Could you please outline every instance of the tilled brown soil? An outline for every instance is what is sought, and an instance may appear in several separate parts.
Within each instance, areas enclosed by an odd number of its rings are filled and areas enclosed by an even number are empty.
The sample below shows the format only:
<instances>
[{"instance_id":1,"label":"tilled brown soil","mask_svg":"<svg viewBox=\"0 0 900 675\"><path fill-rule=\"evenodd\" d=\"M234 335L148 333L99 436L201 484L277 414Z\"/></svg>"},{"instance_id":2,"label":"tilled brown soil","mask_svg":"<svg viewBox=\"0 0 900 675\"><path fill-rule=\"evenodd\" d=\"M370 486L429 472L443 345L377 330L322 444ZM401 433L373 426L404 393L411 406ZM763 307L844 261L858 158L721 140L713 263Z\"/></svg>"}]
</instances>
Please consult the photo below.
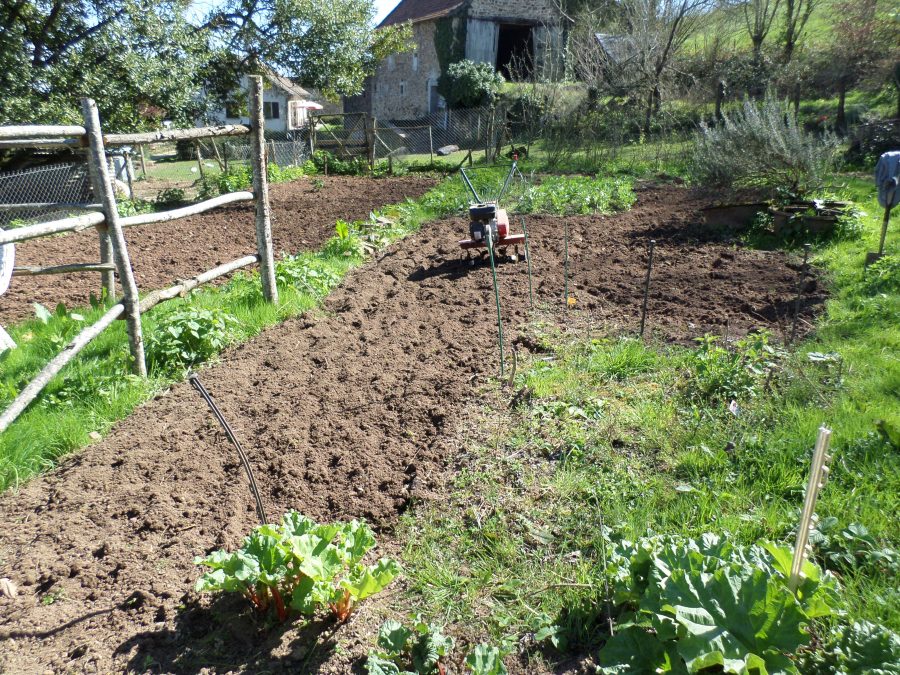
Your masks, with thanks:
<instances>
[{"instance_id":1,"label":"tilled brown soil","mask_svg":"<svg viewBox=\"0 0 900 675\"><path fill-rule=\"evenodd\" d=\"M244 202L173 222L145 225L126 229L125 234L139 289L146 293L256 251L253 203ZM364 220L373 209L420 196L436 183L432 177L412 176L374 180L338 176L301 180L272 186L270 193L275 254L317 249L334 234L335 220ZM0 296L0 323L35 317L32 302L39 302L51 308L62 302L68 307L87 306L91 292L99 292L100 283L98 274L14 278L6 295ZM43 266L99 260L97 234L91 229L75 234L24 242L17 245L16 264L20 266Z\"/></svg>"},{"instance_id":2,"label":"tilled brown soil","mask_svg":"<svg viewBox=\"0 0 900 675\"><path fill-rule=\"evenodd\" d=\"M239 463L196 393L184 382L135 411L104 439L18 491L0 496L0 577L10 577L21 589L15 601L0 597L0 665L10 673L55 672L351 672L367 650L378 621L366 607L345 625L266 630L254 624L245 605L237 599L198 600L191 589L198 572L191 559L218 546L235 546L254 523L254 512ZM351 274L326 302L324 313L289 321L230 351L201 375L249 450L270 516L293 507L317 519L367 518L381 530L381 553L397 551L390 527L414 498L440 499L440 487L458 449L453 439L468 406L478 403L477 383L497 373L495 309L489 268L462 266L456 244L466 225L461 219L433 223ZM663 338L683 341L710 329L721 333L727 319L732 336L757 327L774 327L794 298L796 274L793 261L783 254L750 251L707 240L695 223L702 200L681 188L644 189L633 211L615 217L570 217L572 285L577 311L586 309L613 328L634 328L638 320L648 237L658 241L648 326ZM534 217L529 219L537 301L563 302L562 218ZM499 267L506 334L511 342L529 317L526 264ZM809 283L803 312L808 318L824 298L816 282ZM329 639L312 651L310 646L324 630Z\"/></svg>"}]
</instances>

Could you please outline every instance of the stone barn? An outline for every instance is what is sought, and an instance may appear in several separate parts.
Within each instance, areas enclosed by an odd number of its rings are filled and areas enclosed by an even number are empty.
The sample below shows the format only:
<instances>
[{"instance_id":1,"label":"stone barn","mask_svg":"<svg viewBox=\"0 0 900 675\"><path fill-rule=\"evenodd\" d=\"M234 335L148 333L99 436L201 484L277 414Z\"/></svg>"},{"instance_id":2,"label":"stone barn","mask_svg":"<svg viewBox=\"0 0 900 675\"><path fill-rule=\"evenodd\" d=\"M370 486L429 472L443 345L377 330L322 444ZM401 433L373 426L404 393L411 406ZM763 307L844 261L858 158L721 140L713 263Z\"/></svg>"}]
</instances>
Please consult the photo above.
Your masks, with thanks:
<instances>
[{"instance_id":1,"label":"stone barn","mask_svg":"<svg viewBox=\"0 0 900 675\"><path fill-rule=\"evenodd\" d=\"M491 64L508 79L521 76L526 69L530 76L545 79L561 76L564 44L564 22L553 0L402 0L379 27L412 22L415 51L392 55L380 64L374 76L368 79L363 95L345 98L345 111L364 112L385 120L414 120L442 111L446 104L436 90L439 76L450 64L464 59Z\"/></svg>"}]
</instances>

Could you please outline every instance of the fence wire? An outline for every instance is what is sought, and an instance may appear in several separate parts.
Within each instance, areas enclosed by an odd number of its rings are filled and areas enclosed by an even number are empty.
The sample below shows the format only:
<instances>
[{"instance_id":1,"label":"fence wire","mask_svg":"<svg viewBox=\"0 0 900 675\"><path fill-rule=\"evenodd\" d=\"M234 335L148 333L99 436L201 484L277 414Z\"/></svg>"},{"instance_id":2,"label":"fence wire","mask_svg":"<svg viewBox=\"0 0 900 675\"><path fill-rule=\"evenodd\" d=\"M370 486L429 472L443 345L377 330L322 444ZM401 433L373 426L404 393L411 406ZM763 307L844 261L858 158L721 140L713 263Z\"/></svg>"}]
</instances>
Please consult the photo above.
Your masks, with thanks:
<instances>
[{"instance_id":1,"label":"fence wire","mask_svg":"<svg viewBox=\"0 0 900 675\"><path fill-rule=\"evenodd\" d=\"M91 188L86 163L64 163L45 166L34 167L12 172L0 173L0 227L6 228L20 224L52 220L72 214L74 210L64 207L43 207L37 206L6 208L10 205L39 204L57 203L68 204L87 203L91 201Z\"/></svg>"}]
</instances>

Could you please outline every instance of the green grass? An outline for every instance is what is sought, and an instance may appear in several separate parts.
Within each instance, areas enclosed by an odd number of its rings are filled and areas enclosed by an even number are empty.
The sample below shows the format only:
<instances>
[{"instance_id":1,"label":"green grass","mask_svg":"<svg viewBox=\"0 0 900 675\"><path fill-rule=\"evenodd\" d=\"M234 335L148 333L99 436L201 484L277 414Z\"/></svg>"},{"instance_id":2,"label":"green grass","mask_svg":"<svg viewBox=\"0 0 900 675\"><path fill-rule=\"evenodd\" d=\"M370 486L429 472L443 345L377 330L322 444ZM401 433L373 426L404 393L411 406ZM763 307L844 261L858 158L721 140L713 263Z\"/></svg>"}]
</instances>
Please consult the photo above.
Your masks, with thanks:
<instances>
[{"instance_id":1,"label":"green grass","mask_svg":"<svg viewBox=\"0 0 900 675\"><path fill-rule=\"evenodd\" d=\"M894 555L892 565L861 554L859 564L834 570L840 575L843 623L863 618L900 633L900 610L897 513L900 508L900 448L888 442L879 429L900 429L900 295L867 293L862 269L865 252L876 247L880 217L870 180L841 176L833 187L868 211L862 239L819 244L813 261L830 277L833 294L813 336L789 353L774 352L771 378L763 375L738 388L739 417L727 411L727 384L737 377L724 351L704 361L703 352L626 338L588 338L579 328L563 334L538 316L529 330L550 352L520 368L514 388L529 395L511 412L508 395L490 391L496 405L482 407L476 423L467 425L463 469L446 488L446 499L414 510L404 517L400 532L414 609L448 622L469 638L518 642L549 623L562 627L570 652L591 652L605 640L603 558L611 541L654 533L696 536L706 532L725 533L738 544L767 539L792 545L817 430L824 423L833 429L831 476L821 494L817 514L838 519L838 529L860 522L874 537L872 548ZM537 662L562 658L551 647L528 649L526 658ZM812 629L826 641L829 625L823 620ZM827 550L817 550L817 562L825 563ZM840 355L822 360L817 354Z\"/></svg>"}]
</instances>

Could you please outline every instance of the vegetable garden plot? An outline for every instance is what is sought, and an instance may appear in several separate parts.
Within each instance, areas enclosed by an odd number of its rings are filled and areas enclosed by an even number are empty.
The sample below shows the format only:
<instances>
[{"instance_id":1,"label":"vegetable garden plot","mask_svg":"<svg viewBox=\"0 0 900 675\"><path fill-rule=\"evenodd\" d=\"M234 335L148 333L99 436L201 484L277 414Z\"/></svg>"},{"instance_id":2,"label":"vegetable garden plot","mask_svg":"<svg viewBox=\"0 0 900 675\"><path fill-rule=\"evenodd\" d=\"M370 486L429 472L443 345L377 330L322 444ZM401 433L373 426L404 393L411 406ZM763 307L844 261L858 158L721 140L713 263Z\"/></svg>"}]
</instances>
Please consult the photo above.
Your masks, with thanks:
<instances>
[{"instance_id":1,"label":"vegetable garden plot","mask_svg":"<svg viewBox=\"0 0 900 675\"><path fill-rule=\"evenodd\" d=\"M352 646L337 653L326 645L309 654L310 643L325 627L318 623L299 631L265 630L241 603L199 601L192 589L198 573L192 558L220 547L235 548L256 519L239 464L188 383L180 383L118 424L106 439L0 501L0 577L9 577L21 588L17 599L0 599L0 638L5 642L0 667L16 673L52 668L181 672L201 669L303 672L324 661L333 672L350 672L350 662L364 655L370 644L353 642L368 620L362 613L336 629L332 637ZM296 509L320 522L364 517L379 530L378 556L391 549L390 526L413 498L442 498L432 492L458 452L453 433L478 384L496 373L496 330L490 269L462 267L456 243L462 220L435 222L353 273L327 301L324 314L292 320L231 351L204 372L204 381L245 444L271 514ZM733 335L755 327L778 328L768 319L793 300L796 276L783 254L746 251L704 240L690 228L704 202L675 187L642 192L633 211L616 217L570 217L572 287L579 306L610 322L636 327L640 307L646 238L652 233L658 244L648 329L682 341L708 330L721 330L720 317L728 317ZM561 218L533 217L529 224L538 301L562 303L563 277L559 235ZM529 317L526 266L503 265L498 271L509 340Z\"/></svg>"},{"instance_id":2,"label":"vegetable garden plot","mask_svg":"<svg viewBox=\"0 0 900 675\"><path fill-rule=\"evenodd\" d=\"M435 184L434 179L410 176L375 180L347 177L306 178L289 184L270 185L270 198L273 215L274 250L277 258L283 251L316 250L333 234L336 219L365 219L374 208L420 196ZM139 288L162 288L177 279L192 277L200 265L219 264L241 255L254 245L253 208L252 204L232 206L182 220L176 229L172 223L149 224L127 230L128 245ZM96 281L89 276L17 277L0 302L0 324L34 317L33 301L53 309L61 302L70 307L87 306L91 292L97 293ZM91 230L63 237L36 240L17 244L17 264L24 266L64 264L96 255L96 234Z\"/></svg>"}]
</instances>

